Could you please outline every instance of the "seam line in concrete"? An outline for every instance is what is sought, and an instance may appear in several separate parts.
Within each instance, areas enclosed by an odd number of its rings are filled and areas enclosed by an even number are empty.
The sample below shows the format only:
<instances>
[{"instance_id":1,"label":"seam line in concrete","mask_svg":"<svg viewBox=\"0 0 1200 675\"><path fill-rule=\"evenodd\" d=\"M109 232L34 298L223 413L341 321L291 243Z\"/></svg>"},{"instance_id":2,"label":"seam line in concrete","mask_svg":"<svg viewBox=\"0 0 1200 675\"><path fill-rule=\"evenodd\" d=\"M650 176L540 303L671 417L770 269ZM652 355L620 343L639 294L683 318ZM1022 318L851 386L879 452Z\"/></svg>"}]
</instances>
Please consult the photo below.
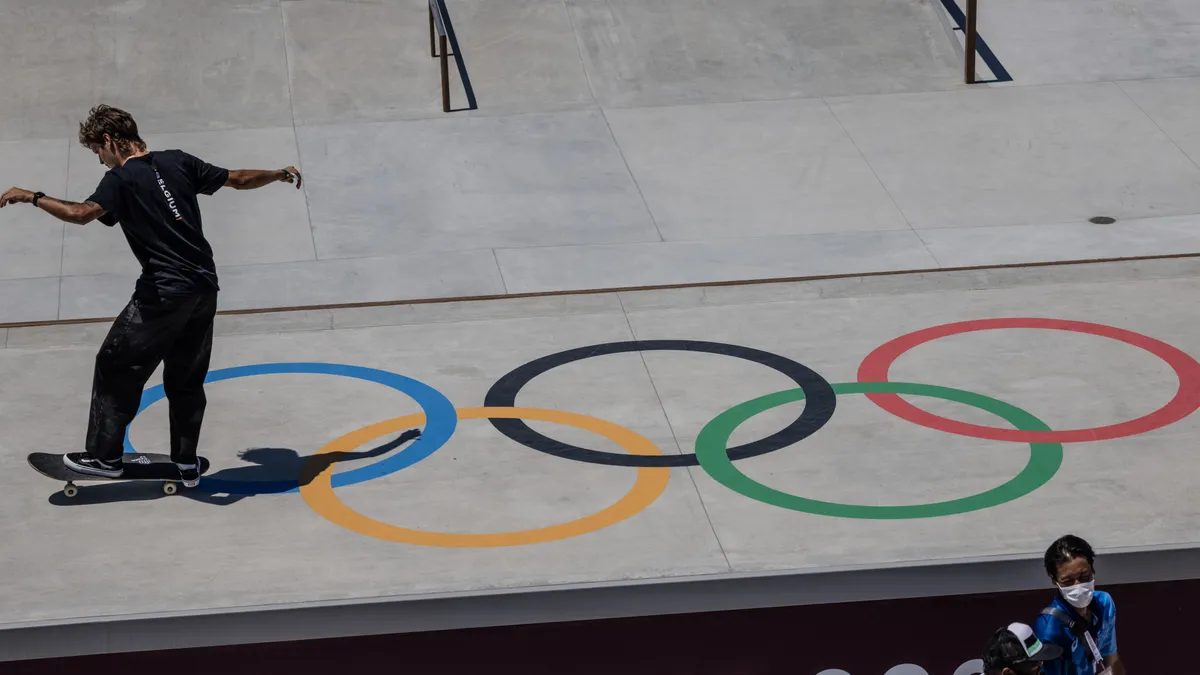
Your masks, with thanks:
<instances>
[{"instance_id":1,"label":"seam line in concrete","mask_svg":"<svg viewBox=\"0 0 1200 675\"><path fill-rule=\"evenodd\" d=\"M507 296L509 292L500 262L498 259L498 255L496 249L492 248L491 251L494 262L495 262L498 273L505 295Z\"/></svg>"},{"instance_id":2,"label":"seam line in concrete","mask_svg":"<svg viewBox=\"0 0 1200 675\"><path fill-rule=\"evenodd\" d=\"M599 309L561 314L535 313L516 315L486 316L480 317L436 319L397 323L373 323L358 325L335 325L334 330L341 331L353 331L380 328L418 326L445 325L452 324L461 325L482 324L499 321L525 321L569 317L617 316L622 313L617 310L604 310ZM237 335L260 335L264 333L240 333ZM291 332L304 332L310 329L299 329Z\"/></svg>"},{"instance_id":3,"label":"seam line in concrete","mask_svg":"<svg viewBox=\"0 0 1200 675\"><path fill-rule=\"evenodd\" d=\"M65 252L66 222L62 224L62 243L60 249L60 268L58 276L58 290L56 297L55 320L62 320L63 287ZM67 164L66 177L64 191L64 197L69 199L70 179L70 162L71 142L68 138L67 145Z\"/></svg>"},{"instance_id":4,"label":"seam line in concrete","mask_svg":"<svg viewBox=\"0 0 1200 675\"><path fill-rule=\"evenodd\" d=\"M574 21L570 9L565 0L561 4L573 34L581 67L594 105L600 113L616 149L637 192L660 241L665 241L653 212L637 179L633 172L617 138L605 111L596 98L594 86L585 62L580 36L574 25Z\"/></svg>"},{"instance_id":5,"label":"seam line in concrete","mask_svg":"<svg viewBox=\"0 0 1200 675\"><path fill-rule=\"evenodd\" d=\"M585 60L580 36L574 24L574 20L566 0L562 0L562 7L573 35L579 59L580 67L588 87L594 106L600 113L605 122L606 127L622 160L628 174L643 204L660 241L665 241L652 210L649 206L643 191L633 172L617 138L605 111L596 97L594 85Z\"/></svg>"},{"instance_id":6,"label":"seam line in concrete","mask_svg":"<svg viewBox=\"0 0 1200 675\"><path fill-rule=\"evenodd\" d=\"M1165 130L1153 116L1149 114L1133 96L1124 88L1120 82L1112 82L1143 115L1180 151L1183 156L1200 170L1200 163L1194 158L1177 142L1175 138Z\"/></svg>"},{"instance_id":7,"label":"seam line in concrete","mask_svg":"<svg viewBox=\"0 0 1200 675\"><path fill-rule=\"evenodd\" d=\"M279 3L282 35L283 53L285 60L286 77L288 86L289 108L292 123L293 139L295 144L297 161L302 177L305 170L299 141L292 81L293 76L288 45L288 27L284 2ZM318 251L307 188L303 187L300 190L304 198L306 215L310 232L313 260L319 260Z\"/></svg>"},{"instance_id":8,"label":"seam line in concrete","mask_svg":"<svg viewBox=\"0 0 1200 675\"><path fill-rule=\"evenodd\" d=\"M11 327L23 325L52 325L62 322L63 284L63 277L60 275L57 281L58 289L56 295L56 303L55 320L48 322L36 322L25 324L2 324L6 327ZM108 321L115 320L115 316L103 320Z\"/></svg>"},{"instance_id":9,"label":"seam line in concrete","mask_svg":"<svg viewBox=\"0 0 1200 675\"><path fill-rule=\"evenodd\" d=\"M639 196L655 230L660 242L666 242L658 225L657 220L634 173L631 168L618 139L615 135L604 109L600 107L599 111L604 121L614 145Z\"/></svg>"},{"instance_id":10,"label":"seam line in concrete","mask_svg":"<svg viewBox=\"0 0 1200 675\"><path fill-rule=\"evenodd\" d=\"M581 43L581 38L575 26L567 0L562 0L561 4L571 30L577 50L581 71L587 84L593 103L597 109L601 108L595 94L595 89L586 64Z\"/></svg>"},{"instance_id":11,"label":"seam line in concrete","mask_svg":"<svg viewBox=\"0 0 1200 675\"><path fill-rule=\"evenodd\" d=\"M890 201L913 233L936 264L941 268L942 264L935 256L899 204L891 191L884 182L872 164L862 151L856 141L832 108L827 99L823 97L821 101L840 128L845 136L849 140L864 163L869 168L877 182L887 195Z\"/></svg>"},{"instance_id":12,"label":"seam line in concrete","mask_svg":"<svg viewBox=\"0 0 1200 675\"><path fill-rule=\"evenodd\" d=\"M704 517L708 524L729 571L733 572L733 567L716 530L716 529L690 467L684 467L703 511ZM654 379L646 361L644 352L639 350L638 354L665 419L677 449L681 454L685 451L678 438ZM634 340L638 338L628 313L619 294L617 298L631 335Z\"/></svg>"},{"instance_id":13,"label":"seam line in concrete","mask_svg":"<svg viewBox=\"0 0 1200 675\"><path fill-rule=\"evenodd\" d=\"M744 100L720 100L697 102L680 102L619 106L611 106L615 110L627 110L698 107L722 105L748 105L763 103L818 100L824 98L832 100L842 100L946 94L969 91L1001 91L1007 89L1033 89L1055 87L1077 87L1136 82L1182 80L1192 80L1198 77L1185 75L1160 78L1123 78L1115 80L1077 81L1070 80L1022 83L1015 83L1001 88L981 87L973 89L959 81L947 86L917 91L905 91L878 93L859 93L768 96ZM395 124L399 123L439 121L444 120L440 113L435 114L380 120L311 122L297 125L308 127L338 127ZM278 127L277 123L266 124L249 123L245 124L229 124L201 130L186 128L163 128L155 133L179 133L245 131L263 130ZM478 116L493 118L546 115L566 111L529 111L491 114L482 113ZM0 138L0 144L62 139L62 134L22 138ZM283 0L283 2L300 2L304 0Z\"/></svg>"},{"instance_id":14,"label":"seam line in concrete","mask_svg":"<svg viewBox=\"0 0 1200 675\"><path fill-rule=\"evenodd\" d=\"M914 229L913 231L915 235L922 244L922 245L934 261L940 268L943 264L930 249L928 244L921 234L921 232Z\"/></svg>"},{"instance_id":15,"label":"seam line in concrete","mask_svg":"<svg viewBox=\"0 0 1200 675\"><path fill-rule=\"evenodd\" d=\"M69 199L70 178L71 142L72 141L68 140L66 150L67 155L66 170L64 180L64 198ZM65 240L67 232L67 222L60 223L62 230L62 235L60 247L60 265L58 275L60 279L63 275L65 259Z\"/></svg>"}]
</instances>

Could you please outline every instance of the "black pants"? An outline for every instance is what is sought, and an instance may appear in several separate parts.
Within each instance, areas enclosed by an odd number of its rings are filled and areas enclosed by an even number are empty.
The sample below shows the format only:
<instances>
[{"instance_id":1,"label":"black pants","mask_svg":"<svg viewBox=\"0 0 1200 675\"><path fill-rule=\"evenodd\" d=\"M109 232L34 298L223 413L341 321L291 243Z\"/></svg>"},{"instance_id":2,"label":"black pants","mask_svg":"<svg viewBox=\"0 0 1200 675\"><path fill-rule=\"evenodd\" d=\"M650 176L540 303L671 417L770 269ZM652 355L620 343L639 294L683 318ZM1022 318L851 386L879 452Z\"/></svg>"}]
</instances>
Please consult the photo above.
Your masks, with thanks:
<instances>
[{"instance_id":1,"label":"black pants","mask_svg":"<svg viewBox=\"0 0 1200 675\"><path fill-rule=\"evenodd\" d=\"M148 299L135 295L114 323L96 357L86 451L102 461L114 462L122 457L126 430L138 411L144 386L159 364L163 364L163 385L169 405L171 456L175 462L189 464L196 462L199 434L206 405L203 386L209 367L217 296L215 292L165 300Z\"/></svg>"}]
</instances>

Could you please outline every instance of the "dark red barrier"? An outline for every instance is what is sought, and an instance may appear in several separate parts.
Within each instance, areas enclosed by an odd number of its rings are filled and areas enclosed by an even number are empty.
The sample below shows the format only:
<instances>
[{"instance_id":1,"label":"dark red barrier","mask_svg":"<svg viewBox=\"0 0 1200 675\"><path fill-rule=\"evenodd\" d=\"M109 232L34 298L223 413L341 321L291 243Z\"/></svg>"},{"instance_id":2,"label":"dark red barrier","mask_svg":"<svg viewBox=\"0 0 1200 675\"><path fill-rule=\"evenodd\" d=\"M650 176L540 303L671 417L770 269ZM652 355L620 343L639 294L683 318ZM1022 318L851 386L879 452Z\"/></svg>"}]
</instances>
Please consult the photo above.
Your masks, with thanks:
<instances>
[{"instance_id":1,"label":"dark red barrier","mask_svg":"<svg viewBox=\"0 0 1200 675\"><path fill-rule=\"evenodd\" d=\"M408 675L489 675L500 672L542 675L814 675L826 669L841 669L853 675L882 675L900 663L918 664L931 675L953 675L962 663L978 657L991 631L1013 621L1032 623L1054 591L1045 591L809 606L353 638L0 663L4 675L26 675L75 672L107 672L223 675L281 673L289 675L393 672ZM1196 627L1195 608L1200 601L1200 580L1108 586L1118 605L1118 647L1131 673L1174 674L1194 661L1189 648Z\"/></svg>"}]
</instances>

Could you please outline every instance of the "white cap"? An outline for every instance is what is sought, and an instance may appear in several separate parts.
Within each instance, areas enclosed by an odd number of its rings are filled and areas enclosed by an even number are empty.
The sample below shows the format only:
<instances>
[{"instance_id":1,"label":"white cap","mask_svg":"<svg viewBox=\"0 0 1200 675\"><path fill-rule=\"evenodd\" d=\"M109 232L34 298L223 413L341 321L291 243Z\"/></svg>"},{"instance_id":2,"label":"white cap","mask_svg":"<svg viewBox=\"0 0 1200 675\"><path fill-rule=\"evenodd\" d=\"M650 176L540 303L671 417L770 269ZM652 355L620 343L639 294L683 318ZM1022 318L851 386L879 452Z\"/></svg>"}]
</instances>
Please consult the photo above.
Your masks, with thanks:
<instances>
[{"instance_id":1,"label":"white cap","mask_svg":"<svg viewBox=\"0 0 1200 675\"><path fill-rule=\"evenodd\" d=\"M1054 660L1060 656L1062 652L1061 648L1056 645L1047 645L1043 643L1035 636L1031 627L1022 623L1013 623L1007 626L1007 630L1015 635L1024 647L1028 659L1038 661Z\"/></svg>"}]
</instances>

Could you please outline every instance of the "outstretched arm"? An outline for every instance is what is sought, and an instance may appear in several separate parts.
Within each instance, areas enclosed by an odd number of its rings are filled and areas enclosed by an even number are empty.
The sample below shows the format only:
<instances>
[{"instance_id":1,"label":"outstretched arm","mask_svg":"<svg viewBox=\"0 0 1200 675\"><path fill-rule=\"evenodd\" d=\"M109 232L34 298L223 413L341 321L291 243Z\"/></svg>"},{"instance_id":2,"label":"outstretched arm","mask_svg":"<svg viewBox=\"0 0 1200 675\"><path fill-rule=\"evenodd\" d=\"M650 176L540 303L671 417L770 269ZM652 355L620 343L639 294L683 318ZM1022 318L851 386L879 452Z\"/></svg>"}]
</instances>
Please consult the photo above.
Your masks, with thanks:
<instances>
[{"instance_id":1,"label":"outstretched arm","mask_svg":"<svg viewBox=\"0 0 1200 675\"><path fill-rule=\"evenodd\" d=\"M224 185L238 190L246 190L257 189L275 182L295 183L298 190L301 186L302 178L298 170L294 166L290 166L285 169L279 170L255 170L251 169L235 170L230 170L226 181Z\"/></svg>"},{"instance_id":2,"label":"outstretched arm","mask_svg":"<svg viewBox=\"0 0 1200 675\"><path fill-rule=\"evenodd\" d=\"M73 202L44 196L37 200L37 207L62 221L82 226L105 214L104 209L94 202ZM14 187L0 196L0 208L17 203L33 203L35 193L24 189Z\"/></svg>"}]
</instances>

